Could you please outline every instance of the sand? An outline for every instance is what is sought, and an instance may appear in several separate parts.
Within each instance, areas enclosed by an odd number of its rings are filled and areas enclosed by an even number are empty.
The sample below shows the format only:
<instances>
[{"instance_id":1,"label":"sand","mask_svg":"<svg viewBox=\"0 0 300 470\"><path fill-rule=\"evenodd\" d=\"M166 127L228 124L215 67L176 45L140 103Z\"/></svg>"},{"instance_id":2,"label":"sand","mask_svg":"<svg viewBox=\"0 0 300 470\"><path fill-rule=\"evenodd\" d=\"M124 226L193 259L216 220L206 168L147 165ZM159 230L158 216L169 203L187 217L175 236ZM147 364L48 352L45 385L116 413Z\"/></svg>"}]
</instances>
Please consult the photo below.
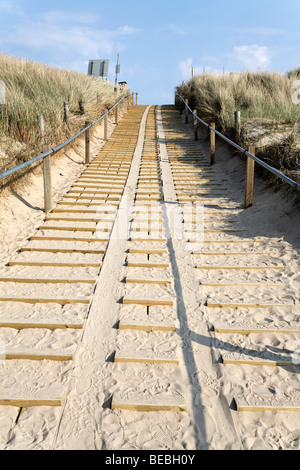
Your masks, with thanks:
<instances>
[{"instance_id":1,"label":"sand","mask_svg":"<svg viewBox=\"0 0 300 470\"><path fill-rule=\"evenodd\" d=\"M248 252L248 255L200 255L192 252L220 252L220 245L202 244L196 234L193 244L188 223L195 214L184 214L186 232L181 233L171 219L177 202L171 163L175 154L167 147L172 134L159 109L157 118L163 187L166 204L152 202L156 212L162 210L162 219L173 237L156 243L132 241L115 233L122 224L122 208L133 204L139 170L142 163L146 121L152 110L146 108L129 176L99 277L97 268L66 269L64 276L93 276L97 281L95 292L89 285L56 285L56 295L83 297L93 295L93 300L84 330L55 331L1 329L0 340L8 347L17 342L18 346L76 353L74 362L53 363L46 369L51 371L50 377L43 377L44 369L37 362L7 361L5 382L1 386L17 393L29 376L28 388L35 382L39 384L38 394L49 393L49 382L52 396L66 394L62 407L24 408L16 424L17 408L0 406L0 441L2 449L107 450L213 450L300 449L299 413L283 411L237 412L233 404L234 398L255 406L260 404L300 406L298 367L264 366L223 364L220 359L254 359L262 355L267 360L292 358L300 347L300 333L279 334L278 329L287 328L299 329L299 210L283 190L274 193L259 177L255 182L254 206L246 210L242 208L244 181L244 163L218 142L214 170L215 180L228 190L215 200L228 206L231 210L210 208L205 209L206 228L216 229L224 225L217 220L225 220L226 228L245 230L239 233L208 232L205 239L222 242L222 251ZM38 174L19 197L5 192L1 209L1 276L6 272L5 262L12 259L16 249L26 245L26 239L43 220L41 208L41 178ZM144 400L148 397L153 401L186 405L187 412L134 412L111 408L112 400ZM63 184L57 176L54 182L57 201L82 171L82 153L56 162L59 171L64 173ZM51 319L82 322L86 315L86 307L78 304L61 306L54 304L51 308ZM115 326L120 322L143 323L147 314L153 324L175 325L176 332L121 330ZM176 359L179 364L130 364L114 361L115 357L141 356L171 360ZM175 300L175 306L150 306L122 304L121 298L150 298ZM245 335L214 332L214 326L271 329L275 332ZM291 304L289 308L275 306L264 309L207 307L208 303ZM49 309L24 305L21 318L49 318ZM0 318L18 319L20 314L16 303L1 303ZM124 278L136 278L170 280L170 285L124 284ZM259 264L265 269L249 271L224 269L233 266L257 266L254 251L269 252L259 256ZM209 150L205 134L201 133L197 148L208 162ZM167 249L167 253L151 255L128 253L128 249ZM131 267L126 264L151 262L170 264L160 269ZM78 261L98 261L100 256L92 254L78 254ZM49 294L49 288L45 284L40 291L35 285L30 291L32 296ZM2 296L14 294L15 285L8 283L3 286ZM217 288L201 284L223 282L236 285ZM234 239L241 241L251 239L252 243L230 245L226 241ZM26 275L26 267L14 266L15 275ZM243 287L239 283L258 284L278 283L276 288L267 285ZM69 260L68 253L51 256L56 260ZM187 142L193 142L188 126L184 131ZM35 258L50 260L49 254L39 253ZM207 270L211 265L223 266L222 270ZM17 295L26 292L26 287L19 285ZM94 139L96 152L102 141ZM43 275L50 276L52 271L47 267ZM143 237L142 232L135 232L133 237ZM269 266L285 268L271 271ZM91 224L83 221L82 228Z\"/></svg>"}]
</instances>

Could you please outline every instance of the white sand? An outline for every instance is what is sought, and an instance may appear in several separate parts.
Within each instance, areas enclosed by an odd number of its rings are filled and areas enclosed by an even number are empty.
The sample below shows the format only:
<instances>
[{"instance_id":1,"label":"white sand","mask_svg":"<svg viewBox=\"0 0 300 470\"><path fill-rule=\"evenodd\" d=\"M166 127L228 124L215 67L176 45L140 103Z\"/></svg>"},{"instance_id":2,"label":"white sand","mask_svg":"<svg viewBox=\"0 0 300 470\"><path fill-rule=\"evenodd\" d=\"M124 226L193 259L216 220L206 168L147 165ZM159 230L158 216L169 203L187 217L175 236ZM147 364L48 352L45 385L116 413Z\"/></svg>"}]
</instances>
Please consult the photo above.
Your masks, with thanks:
<instances>
[{"instance_id":1,"label":"white sand","mask_svg":"<svg viewBox=\"0 0 300 470\"><path fill-rule=\"evenodd\" d=\"M237 158L233 158L225 147L218 144L214 169L216 180L227 188L226 197L216 199L216 203L231 201L234 208L221 214L214 208L205 210L205 219L237 220L236 224L207 224L204 228L240 228L248 231L244 233L206 233L206 240L262 240L261 244L229 244L215 245L186 242L188 238L178 239L178 233L171 223L172 239L155 243L133 242L113 236L108 248L83 334L79 330L29 331L2 329L0 338L7 346L14 345L71 352L75 345L77 349L73 363L49 363L50 377L43 377L44 368L30 361L24 367L24 361L7 361L5 368L6 380L1 386L17 394L28 378L28 386L39 383L38 395L42 396L49 384L53 395L68 391L62 408L25 408L15 426L18 409L10 407L0 407L0 441L2 448L13 449L98 450L161 449L183 450L188 449L299 449L300 438L299 413L282 411L238 413L231 407L233 398L240 398L251 404L262 403L300 405L298 368L220 364L220 355L256 357L259 351L268 357L291 357L300 344L300 334L284 334L275 332L279 328L299 328L299 211L281 190L274 194L260 179L256 178L253 208L242 209L244 174L244 164ZM2 276L8 269L4 265L16 249L26 245L25 240L43 220L43 213L26 206L6 191L2 228ZM111 398L117 395L127 399L184 400L189 412L158 412L142 413L110 409ZM86 317L86 307L81 305L67 305L63 307L54 304L51 308L24 305L21 318L61 319L62 314L65 321L80 321ZM162 177L164 184L165 210L170 222L176 195L161 120L158 113ZM152 323L162 322L176 325L176 332L146 332L116 329L117 321L143 322L148 313ZM176 357L180 365L114 363L111 358L118 352L123 355L133 353L165 358ZM130 205L133 201L143 146L145 116L123 200ZM258 260L261 266L284 266L284 270L236 271L195 270L195 266L255 266L258 262L252 251L274 251L273 255L261 255ZM209 308L205 302L230 303L281 303L294 304L289 308L250 309ZM275 333L243 335L214 333L211 328L215 323L227 326L273 328ZM133 298L175 298L175 306L151 306L123 305L119 301L125 296ZM78 288L71 285L56 285L56 295L83 297L92 295L91 286L83 284ZM202 287L199 282L258 283L281 283L286 287ZM82 170L69 160L63 185L55 184L60 196ZM22 195L31 205L40 207L41 180L38 176L27 195L23 189ZM172 285L123 284L124 277L173 280ZM66 268L63 276L96 277L98 269L93 268ZM1 303L0 318L20 319L20 311L15 304ZM127 267L126 262L170 262L170 268L156 269ZM150 255L127 253L128 248L168 249L168 254ZM192 251L218 252L226 250L250 253L244 256L193 255ZM41 290L34 285L30 291L31 296L50 293L46 284ZM78 254L78 260L99 261L99 256L91 254ZM198 144L204 156L208 157L208 146L203 135ZM13 293L14 285L9 283L2 286L5 296ZM26 276L27 268L16 266L8 270ZM57 261L70 259L67 253L51 256ZM50 260L49 254L35 253L34 259ZM19 285L17 295L26 292L26 287ZM27 252L17 256L29 259L33 255ZM56 268L49 268L43 274L57 272ZM83 228L92 224L83 222Z\"/></svg>"}]
</instances>

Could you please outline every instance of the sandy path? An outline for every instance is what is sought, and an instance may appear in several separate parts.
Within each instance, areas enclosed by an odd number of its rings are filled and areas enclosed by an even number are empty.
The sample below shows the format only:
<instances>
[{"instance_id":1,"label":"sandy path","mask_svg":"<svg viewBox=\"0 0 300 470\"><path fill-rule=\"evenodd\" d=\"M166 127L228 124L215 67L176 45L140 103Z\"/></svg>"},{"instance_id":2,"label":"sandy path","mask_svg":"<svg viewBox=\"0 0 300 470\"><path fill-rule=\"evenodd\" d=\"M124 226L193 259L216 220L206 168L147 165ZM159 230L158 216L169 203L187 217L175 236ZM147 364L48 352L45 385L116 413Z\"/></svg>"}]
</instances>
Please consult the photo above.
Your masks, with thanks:
<instances>
[{"instance_id":1,"label":"sandy path","mask_svg":"<svg viewBox=\"0 0 300 470\"><path fill-rule=\"evenodd\" d=\"M8 448L71 450L107 450L292 449L298 449L300 438L298 413L286 411L237 412L235 399L251 405L299 406L299 366L246 365L236 362L245 359L285 360L295 357L299 343L299 213L280 191L274 195L258 178L255 184L255 204L247 210L242 209L244 173L242 161L232 157L222 145L217 146L216 163L212 169L208 164L208 147L203 133L198 143L193 143L188 127L184 126L174 108L164 107L156 114L154 108L144 108L138 142L126 148L133 153L132 164L118 211L115 204L110 210L117 215L109 242L97 243L98 248L107 248L83 334L71 329L65 334L58 330L33 332L32 336L10 330L2 337L7 344L14 344L17 336L21 345L70 351L77 344L74 362L53 363L51 368L52 392L58 395L67 390L62 408L26 408L15 426L16 408L0 407L2 436L11 429ZM24 307L24 318L61 318L81 320L85 318L85 309L80 304L59 306L53 304L50 311L37 305ZM33 368L30 360L25 369L19 361L10 361L4 383L8 388L14 385L14 369L21 377L30 374L49 390L49 382L41 365ZM120 408L120 404L148 403L175 404L186 407L186 411L128 411ZM91 295L89 285L57 287L57 295ZM33 255L42 262L49 259L63 262L74 258L68 253L47 254L40 252ZM97 277L97 268L68 268L67 276ZM18 318L17 307L1 304L0 316ZM100 258L93 253L80 253L75 258L83 262L94 262ZM173 305L142 305L137 303L145 299L173 301ZM257 333L218 332L217 328L260 329ZM29 272L27 266L13 266L14 272L25 276ZM54 224L58 227L74 223L67 221L46 221L44 227ZM17 254L19 261L32 259L31 252ZM91 227L91 222L76 222L82 229ZM14 287L7 283L4 292L8 295ZM151 363L130 362L141 357ZM154 364L153 359L176 362ZM107 153L115 152L117 143L113 143ZM78 241L70 246L80 249L83 243ZM154 329L161 326L172 327L170 331ZM89 237L89 232L78 232L82 238ZM45 273L55 273L56 268L46 268ZM61 236L61 230L54 230L51 235ZM34 247L41 247L41 241L34 241ZM227 364L221 362L224 358L235 362ZM26 287L21 286L20 293L26 293ZM155 328L147 332L140 327ZM47 237L49 229L40 234ZM79 210L82 206L71 206Z\"/></svg>"}]
</instances>

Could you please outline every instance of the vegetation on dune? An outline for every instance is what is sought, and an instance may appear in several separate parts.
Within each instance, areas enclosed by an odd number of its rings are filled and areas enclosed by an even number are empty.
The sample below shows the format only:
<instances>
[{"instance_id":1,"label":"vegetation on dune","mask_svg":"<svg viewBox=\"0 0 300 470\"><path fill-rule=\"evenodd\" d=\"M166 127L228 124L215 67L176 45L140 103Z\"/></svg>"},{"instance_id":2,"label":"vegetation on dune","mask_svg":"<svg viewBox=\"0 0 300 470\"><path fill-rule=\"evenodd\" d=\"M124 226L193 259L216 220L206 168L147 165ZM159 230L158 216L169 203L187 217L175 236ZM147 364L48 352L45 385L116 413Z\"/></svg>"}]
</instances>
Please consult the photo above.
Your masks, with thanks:
<instances>
[{"instance_id":1,"label":"vegetation on dune","mask_svg":"<svg viewBox=\"0 0 300 470\"><path fill-rule=\"evenodd\" d=\"M94 121L124 95L128 93L128 89L121 90L118 86L116 94L114 84L85 74L57 69L46 65L5 55L0 53L0 80L5 86L5 104L0 105L0 171L3 171L27 160L41 151L41 144L37 116L43 114L45 123L45 128L48 144L52 147L63 142L83 128L86 120ZM69 102L69 127L64 121L64 102ZM83 110L79 105L80 100L83 104Z\"/></svg>"},{"instance_id":2,"label":"vegetation on dune","mask_svg":"<svg viewBox=\"0 0 300 470\"><path fill-rule=\"evenodd\" d=\"M204 74L184 83L176 88L176 92L189 101L191 109L196 109L198 116L208 123L215 122L218 130L245 148L254 143L257 149L257 156L294 179L300 182L300 167L299 163L300 155L300 104L295 103L292 97L294 80L300 79L300 69L296 69L285 75L274 73L245 73L221 75ZM241 119L241 132L237 137L235 127L235 111L240 111ZM184 105L178 97L175 102L179 109L183 109ZM280 180L272 178L272 184ZM265 176L270 176L264 171Z\"/></svg>"}]
</instances>

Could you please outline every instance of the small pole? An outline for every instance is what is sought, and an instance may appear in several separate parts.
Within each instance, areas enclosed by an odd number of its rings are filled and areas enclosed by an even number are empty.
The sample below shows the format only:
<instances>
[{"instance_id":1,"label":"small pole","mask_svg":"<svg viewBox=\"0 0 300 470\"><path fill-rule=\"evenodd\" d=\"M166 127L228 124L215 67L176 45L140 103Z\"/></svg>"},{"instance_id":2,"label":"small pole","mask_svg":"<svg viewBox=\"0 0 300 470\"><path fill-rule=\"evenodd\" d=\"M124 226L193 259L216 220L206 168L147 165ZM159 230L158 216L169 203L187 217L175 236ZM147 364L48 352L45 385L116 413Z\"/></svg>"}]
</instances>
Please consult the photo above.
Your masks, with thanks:
<instances>
[{"instance_id":1,"label":"small pole","mask_svg":"<svg viewBox=\"0 0 300 470\"><path fill-rule=\"evenodd\" d=\"M82 114L83 114L85 113L84 104L82 99L80 99L78 103L79 105L79 109Z\"/></svg>"},{"instance_id":2,"label":"small pole","mask_svg":"<svg viewBox=\"0 0 300 470\"><path fill-rule=\"evenodd\" d=\"M255 162L256 161L251 158L252 157L246 156L246 175L245 190L245 194L244 207L247 208L251 206L252 206L253 202L254 180ZM254 145L253 145L249 147L249 153L250 153L255 156L256 149Z\"/></svg>"},{"instance_id":3,"label":"small pole","mask_svg":"<svg viewBox=\"0 0 300 470\"><path fill-rule=\"evenodd\" d=\"M46 213L52 210L52 190L51 167L51 159L50 155L43 159L43 172L44 194L44 209ZM48 148L45 131L44 120L43 115L39 115L38 118L39 125L42 141L42 153L47 152Z\"/></svg>"},{"instance_id":4,"label":"small pole","mask_svg":"<svg viewBox=\"0 0 300 470\"><path fill-rule=\"evenodd\" d=\"M235 111L235 129L236 137L239 137L240 135L240 111Z\"/></svg>"},{"instance_id":5,"label":"small pole","mask_svg":"<svg viewBox=\"0 0 300 470\"><path fill-rule=\"evenodd\" d=\"M188 99L186 99L185 112L185 124L188 124L188 117L189 111L187 106L188 104Z\"/></svg>"},{"instance_id":6,"label":"small pole","mask_svg":"<svg viewBox=\"0 0 300 470\"><path fill-rule=\"evenodd\" d=\"M118 122L118 104L115 108L115 123L117 126Z\"/></svg>"},{"instance_id":7,"label":"small pole","mask_svg":"<svg viewBox=\"0 0 300 470\"><path fill-rule=\"evenodd\" d=\"M67 125L69 128L69 104L66 100L64 103L64 121Z\"/></svg>"},{"instance_id":8,"label":"small pole","mask_svg":"<svg viewBox=\"0 0 300 470\"><path fill-rule=\"evenodd\" d=\"M198 121L196 117L197 115L197 111L195 108L194 112L195 116L194 117L194 137L195 141L198 141Z\"/></svg>"},{"instance_id":9,"label":"small pole","mask_svg":"<svg viewBox=\"0 0 300 470\"><path fill-rule=\"evenodd\" d=\"M90 128L85 131L85 163L88 164L90 163ZM89 121L86 121L85 123L85 127L89 126Z\"/></svg>"},{"instance_id":10,"label":"small pole","mask_svg":"<svg viewBox=\"0 0 300 470\"><path fill-rule=\"evenodd\" d=\"M107 113L104 118L104 141L107 141L108 137L108 118Z\"/></svg>"},{"instance_id":11,"label":"small pole","mask_svg":"<svg viewBox=\"0 0 300 470\"><path fill-rule=\"evenodd\" d=\"M212 166L215 162L215 132L211 129L210 130L210 163ZM211 127L212 128L215 129L215 123L211 123L210 125Z\"/></svg>"},{"instance_id":12,"label":"small pole","mask_svg":"<svg viewBox=\"0 0 300 470\"><path fill-rule=\"evenodd\" d=\"M138 105L138 93L136 93L136 105Z\"/></svg>"}]
</instances>

